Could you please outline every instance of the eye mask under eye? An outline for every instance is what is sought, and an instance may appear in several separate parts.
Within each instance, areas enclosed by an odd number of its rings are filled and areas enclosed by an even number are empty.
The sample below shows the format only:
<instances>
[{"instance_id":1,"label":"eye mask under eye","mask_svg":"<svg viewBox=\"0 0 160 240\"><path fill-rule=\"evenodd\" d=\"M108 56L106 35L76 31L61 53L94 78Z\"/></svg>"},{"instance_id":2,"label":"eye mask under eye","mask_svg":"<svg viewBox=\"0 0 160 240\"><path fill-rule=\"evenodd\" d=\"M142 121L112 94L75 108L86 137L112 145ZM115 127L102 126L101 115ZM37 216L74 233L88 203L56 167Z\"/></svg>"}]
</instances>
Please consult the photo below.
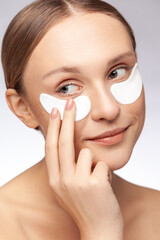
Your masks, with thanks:
<instances>
[{"instance_id":1,"label":"eye mask under eye","mask_svg":"<svg viewBox=\"0 0 160 240\"><path fill-rule=\"evenodd\" d=\"M130 76L126 81L118 83L113 84L111 88L111 91L113 95L118 102L122 104L130 104L136 101L139 97L141 93L142 89L142 81L140 73L138 68L137 63L136 63L132 71ZM63 119L63 114L66 102L68 101L60 99L59 99L44 93L43 92L40 96L40 101L45 110L50 114L51 112L53 107L57 107L61 115L61 119ZM74 100L76 104L76 119L74 120L78 121L81 120L87 116L90 111L91 107L91 103L89 98L86 96L80 96L74 99Z\"/></svg>"},{"instance_id":2,"label":"eye mask under eye","mask_svg":"<svg viewBox=\"0 0 160 240\"><path fill-rule=\"evenodd\" d=\"M50 114L52 110L52 108L57 107L59 111L61 116L61 119L63 119L63 114L64 110L67 100L65 100L59 99L44 93L43 92L40 96L40 101L45 110ZM75 97L74 101L76 104L76 117L75 121L77 121L81 120L87 116L90 111L91 107L91 103L89 98L86 96L80 96L76 98Z\"/></svg>"},{"instance_id":3,"label":"eye mask under eye","mask_svg":"<svg viewBox=\"0 0 160 240\"><path fill-rule=\"evenodd\" d=\"M137 63L136 63L132 71L130 76L126 81L118 83L113 84L111 88L111 91L113 95L118 102L122 104L130 104L136 101L139 97L141 93L143 84L142 83L141 75L140 74Z\"/></svg>"}]
</instances>

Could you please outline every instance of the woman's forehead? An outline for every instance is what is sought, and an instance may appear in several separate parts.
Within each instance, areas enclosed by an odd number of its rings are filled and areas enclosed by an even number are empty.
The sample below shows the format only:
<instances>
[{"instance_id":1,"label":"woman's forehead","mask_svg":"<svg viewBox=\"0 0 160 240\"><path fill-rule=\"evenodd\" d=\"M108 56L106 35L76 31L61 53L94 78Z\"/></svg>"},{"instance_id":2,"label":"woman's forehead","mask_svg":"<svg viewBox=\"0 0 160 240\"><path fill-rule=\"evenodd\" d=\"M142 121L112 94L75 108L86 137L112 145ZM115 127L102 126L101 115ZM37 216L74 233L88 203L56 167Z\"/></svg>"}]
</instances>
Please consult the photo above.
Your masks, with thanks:
<instances>
[{"instance_id":1,"label":"woman's forehead","mask_svg":"<svg viewBox=\"0 0 160 240\"><path fill-rule=\"evenodd\" d=\"M112 17L108 16L104 14L99 14L90 14L80 15L68 18L64 20L50 29L37 46L33 52L30 58L28 65L32 65L34 69L36 65L42 69L47 66L49 70L54 64L55 68L65 64L70 65L79 65L83 62L85 65L88 62L96 61L97 63L103 59L103 56L109 60L119 55L130 51L133 49L132 44L130 37L122 23L116 19Z\"/></svg>"},{"instance_id":2,"label":"woman's forehead","mask_svg":"<svg viewBox=\"0 0 160 240\"><path fill-rule=\"evenodd\" d=\"M131 44L131 41L126 29L121 22L114 18L103 14L93 13L91 14L87 14L70 17L64 20L58 24L52 27L42 39L36 48L33 53L35 55L40 53L40 52L44 53L47 51L54 50L57 54L61 54L69 52L78 52L78 54L84 51L88 50L93 47L94 51L99 48L104 48L108 50L112 47L115 49L121 47L127 43Z\"/></svg>"}]
</instances>

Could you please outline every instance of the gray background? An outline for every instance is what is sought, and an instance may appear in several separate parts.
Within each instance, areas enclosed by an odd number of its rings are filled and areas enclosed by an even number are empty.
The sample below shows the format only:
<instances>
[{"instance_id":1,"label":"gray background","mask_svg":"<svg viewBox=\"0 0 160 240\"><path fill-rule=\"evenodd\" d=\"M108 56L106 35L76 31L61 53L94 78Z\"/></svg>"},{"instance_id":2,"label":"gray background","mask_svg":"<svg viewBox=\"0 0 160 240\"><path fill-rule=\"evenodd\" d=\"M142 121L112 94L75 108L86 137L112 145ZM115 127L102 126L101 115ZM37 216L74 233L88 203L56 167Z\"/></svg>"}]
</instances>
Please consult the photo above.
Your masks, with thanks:
<instances>
[{"instance_id":1,"label":"gray background","mask_svg":"<svg viewBox=\"0 0 160 240\"><path fill-rule=\"evenodd\" d=\"M142 134L136 146L129 162L123 169L116 171L116 173L125 179L136 184L149 187L160 190L160 179L159 175L160 165L160 156L159 152L160 148L160 99L159 95L160 91L160 25L160 0L109 0L108 2L116 6L129 22L134 30L137 41L137 46L138 60L145 87L147 109L145 126ZM1 65L0 66L0 185L3 185L14 177L41 160L44 155L44 140L40 133L26 127L10 112L5 101L5 89L3 73ZM22 0L16 0L12 1L8 0L1 0L0 5L0 46L3 35L6 28L12 18L19 10L32 1Z\"/></svg>"}]
</instances>

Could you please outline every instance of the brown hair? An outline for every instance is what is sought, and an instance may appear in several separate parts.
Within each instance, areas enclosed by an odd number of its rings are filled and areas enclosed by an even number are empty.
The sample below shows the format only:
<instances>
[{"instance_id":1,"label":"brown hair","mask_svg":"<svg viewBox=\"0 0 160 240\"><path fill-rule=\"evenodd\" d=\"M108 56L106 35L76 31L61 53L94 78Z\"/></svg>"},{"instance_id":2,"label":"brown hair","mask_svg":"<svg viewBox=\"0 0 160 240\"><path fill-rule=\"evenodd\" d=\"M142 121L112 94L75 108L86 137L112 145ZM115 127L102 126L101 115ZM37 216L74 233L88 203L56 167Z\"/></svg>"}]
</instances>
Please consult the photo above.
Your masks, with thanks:
<instances>
[{"instance_id":1,"label":"brown hair","mask_svg":"<svg viewBox=\"0 0 160 240\"><path fill-rule=\"evenodd\" d=\"M130 36L134 51L136 48L136 44L133 32L131 28L124 18L114 7L107 3L103 1L99 0L37 0L32 3L19 12L11 22L6 32L3 40L2 49L2 63L4 71L5 79L7 88L12 88L16 89L18 93L21 93L23 88L22 83L22 79L24 70L27 63L33 51L43 37L51 27L66 18L73 15L77 14L78 12L85 13L102 13L113 17L119 20L124 26L128 32Z\"/></svg>"}]
</instances>

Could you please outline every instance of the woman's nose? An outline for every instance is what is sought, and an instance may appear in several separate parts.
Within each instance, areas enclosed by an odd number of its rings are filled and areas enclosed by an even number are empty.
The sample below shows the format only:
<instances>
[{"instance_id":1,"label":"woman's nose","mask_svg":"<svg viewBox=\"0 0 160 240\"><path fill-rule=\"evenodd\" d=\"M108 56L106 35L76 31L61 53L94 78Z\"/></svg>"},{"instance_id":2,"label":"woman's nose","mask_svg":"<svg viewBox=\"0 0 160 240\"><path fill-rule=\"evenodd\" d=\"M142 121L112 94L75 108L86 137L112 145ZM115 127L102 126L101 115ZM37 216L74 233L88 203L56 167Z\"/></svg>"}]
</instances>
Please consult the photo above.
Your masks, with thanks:
<instances>
[{"instance_id":1,"label":"woman's nose","mask_svg":"<svg viewBox=\"0 0 160 240\"><path fill-rule=\"evenodd\" d=\"M120 113L120 104L116 102L115 98L114 97L110 91L105 89L105 91L96 91L94 95L91 99L91 117L94 121L98 121L104 119L109 121L113 121L117 119Z\"/></svg>"}]
</instances>

